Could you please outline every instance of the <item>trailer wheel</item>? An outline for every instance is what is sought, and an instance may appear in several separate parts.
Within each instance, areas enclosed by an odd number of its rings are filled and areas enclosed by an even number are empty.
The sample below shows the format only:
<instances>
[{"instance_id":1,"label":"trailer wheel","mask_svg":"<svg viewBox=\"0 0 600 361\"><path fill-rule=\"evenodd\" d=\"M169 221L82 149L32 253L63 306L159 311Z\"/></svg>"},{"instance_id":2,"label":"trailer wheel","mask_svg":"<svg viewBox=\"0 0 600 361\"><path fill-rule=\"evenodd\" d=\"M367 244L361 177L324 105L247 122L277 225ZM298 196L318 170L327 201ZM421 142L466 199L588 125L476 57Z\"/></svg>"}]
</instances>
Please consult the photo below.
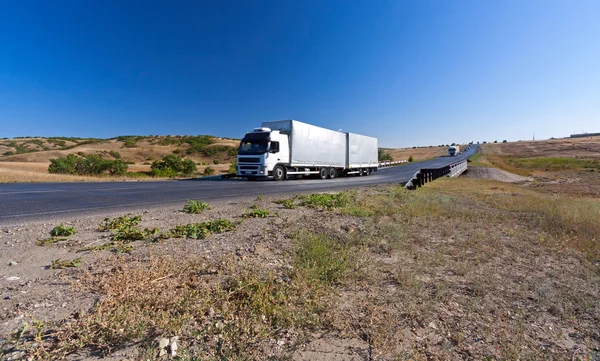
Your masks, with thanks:
<instances>
[{"instance_id":1,"label":"trailer wheel","mask_svg":"<svg viewBox=\"0 0 600 361\"><path fill-rule=\"evenodd\" d=\"M320 170L319 177L322 179L327 179L328 173L328 168L321 168Z\"/></svg>"},{"instance_id":2,"label":"trailer wheel","mask_svg":"<svg viewBox=\"0 0 600 361\"><path fill-rule=\"evenodd\" d=\"M358 174L357 172L357 176L362 176L364 175L364 171L363 169L359 169Z\"/></svg>"},{"instance_id":3,"label":"trailer wheel","mask_svg":"<svg viewBox=\"0 0 600 361\"><path fill-rule=\"evenodd\" d=\"M329 175L328 175L330 179L333 179L337 177L337 170L334 168L329 168Z\"/></svg>"},{"instance_id":4,"label":"trailer wheel","mask_svg":"<svg viewBox=\"0 0 600 361\"><path fill-rule=\"evenodd\" d=\"M280 165L276 165L278 166L275 166L272 173L273 175L273 180L278 181L280 181L284 179L285 177L285 172L286 174L284 167Z\"/></svg>"}]
</instances>

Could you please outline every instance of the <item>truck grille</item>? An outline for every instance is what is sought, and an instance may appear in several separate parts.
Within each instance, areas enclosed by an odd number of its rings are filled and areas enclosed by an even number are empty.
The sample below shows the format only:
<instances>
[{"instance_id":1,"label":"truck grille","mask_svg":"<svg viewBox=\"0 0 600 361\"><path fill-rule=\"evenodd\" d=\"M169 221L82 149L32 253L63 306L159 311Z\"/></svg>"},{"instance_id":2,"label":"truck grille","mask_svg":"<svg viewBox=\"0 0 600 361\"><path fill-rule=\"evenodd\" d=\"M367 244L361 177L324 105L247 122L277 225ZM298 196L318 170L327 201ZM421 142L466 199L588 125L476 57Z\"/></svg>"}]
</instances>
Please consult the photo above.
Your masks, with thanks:
<instances>
[{"instance_id":1,"label":"truck grille","mask_svg":"<svg viewBox=\"0 0 600 361\"><path fill-rule=\"evenodd\" d=\"M239 160L240 163L259 163L260 161L260 159L256 157L240 157Z\"/></svg>"},{"instance_id":2,"label":"truck grille","mask_svg":"<svg viewBox=\"0 0 600 361\"><path fill-rule=\"evenodd\" d=\"M245 170L257 170L258 168L259 167L253 166L246 166L240 165L239 168Z\"/></svg>"}]
</instances>

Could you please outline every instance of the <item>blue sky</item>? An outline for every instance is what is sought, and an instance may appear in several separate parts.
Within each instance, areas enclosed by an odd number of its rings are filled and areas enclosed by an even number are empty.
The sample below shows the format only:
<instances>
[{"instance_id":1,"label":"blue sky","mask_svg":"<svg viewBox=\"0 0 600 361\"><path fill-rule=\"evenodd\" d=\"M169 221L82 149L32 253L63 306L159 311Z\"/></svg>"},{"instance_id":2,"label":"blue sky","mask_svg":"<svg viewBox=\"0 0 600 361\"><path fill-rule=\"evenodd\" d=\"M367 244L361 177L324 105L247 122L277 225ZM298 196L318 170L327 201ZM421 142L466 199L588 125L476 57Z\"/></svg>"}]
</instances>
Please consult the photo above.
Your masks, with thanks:
<instances>
[{"instance_id":1,"label":"blue sky","mask_svg":"<svg viewBox=\"0 0 600 361\"><path fill-rule=\"evenodd\" d=\"M265 120L296 119L321 126L377 136L382 146L392 147L437 144L475 140L510 140L557 137L583 131L600 133L600 0L454 1L291 1L23 1L0 2L0 137L31 136L57 136L109 137L132 134L208 134L238 138Z\"/></svg>"}]
</instances>

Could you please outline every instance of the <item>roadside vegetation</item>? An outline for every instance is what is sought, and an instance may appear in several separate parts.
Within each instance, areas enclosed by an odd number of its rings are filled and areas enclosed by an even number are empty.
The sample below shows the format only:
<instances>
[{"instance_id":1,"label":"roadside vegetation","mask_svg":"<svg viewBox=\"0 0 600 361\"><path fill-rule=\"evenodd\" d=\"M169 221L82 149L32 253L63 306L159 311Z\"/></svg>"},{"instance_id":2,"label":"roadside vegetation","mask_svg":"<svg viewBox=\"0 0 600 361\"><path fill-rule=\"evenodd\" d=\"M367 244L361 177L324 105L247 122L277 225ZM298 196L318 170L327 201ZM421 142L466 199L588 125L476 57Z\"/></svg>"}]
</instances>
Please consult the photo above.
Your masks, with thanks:
<instances>
[{"instance_id":1,"label":"roadside vegetation","mask_svg":"<svg viewBox=\"0 0 600 361\"><path fill-rule=\"evenodd\" d=\"M78 154L70 154L65 157L53 159L50 160L50 164L48 168L48 173L93 176L98 176L106 174L113 176L122 176L127 172L128 166L122 159L116 159L112 160L106 159L99 155L87 155L83 152Z\"/></svg>"},{"instance_id":2,"label":"roadside vegetation","mask_svg":"<svg viewBox=\"0 0 600 361\"><path fill-rule=\"evenodd\" d=\"M523 186L473 179L440 179L412 192L397 186L382 186L356 191L302 195L265 202L233 215L233 219L213 218L208 211L205 222L174 225L166 231L141 229L142 217L130 215L105 219L97 231L112 232L111 248L116 254L79 268L82 259L56 260L51 268L77 268L71 274L76 293L96 296L97 303L86 313L64 322L43 322L39 328L20 328L3 347L15 346L40 359L60 359L73 352L85 350L107 356L135 344L140 360L158 360L160 352L156 339L177 337L177 354L181 359L223 360L282 359L301 354L317 335L326 335L337 344L352 344L357 355L371 360L420 359L458 359L466 355L473 359L500 360L527 359L593 359L600 349L600 303L600 267L600 206L596 200L557 195L552 197ZM187 241L212 252L160 252L161 244ZM214 235L224 233L237 250L214 254ZM136 252L134 242L145 242L156 251ZM145 236L116 239L120 234L141 234ZM277 209L280 217L267 217ZM126 251L117 252L117 246L128 247ZM254 235L245 242L244 234Z\"/></svg>"}]
</instances>

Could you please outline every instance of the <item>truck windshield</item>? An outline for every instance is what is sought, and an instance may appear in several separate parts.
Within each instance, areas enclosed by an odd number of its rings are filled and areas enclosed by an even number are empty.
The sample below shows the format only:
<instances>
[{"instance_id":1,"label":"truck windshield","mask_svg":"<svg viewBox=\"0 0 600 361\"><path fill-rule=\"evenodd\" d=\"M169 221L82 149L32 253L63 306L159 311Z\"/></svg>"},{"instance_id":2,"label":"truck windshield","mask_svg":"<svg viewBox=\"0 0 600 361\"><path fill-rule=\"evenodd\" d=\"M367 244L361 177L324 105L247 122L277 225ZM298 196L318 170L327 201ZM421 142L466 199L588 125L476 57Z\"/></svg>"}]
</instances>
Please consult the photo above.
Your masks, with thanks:
<instances>
[{"instance_id":1,"label":"truck windshield","mask_svg":"<svg viewBox=\"0 0 600 361\"><path fill-rule=\"evenodd\" d=\"M268 142L260 141L248 141L242 140L239 147L238 154L245 155L254 155L263 154L267 152L268 148Z\"/></svg>"}]
</instances>

